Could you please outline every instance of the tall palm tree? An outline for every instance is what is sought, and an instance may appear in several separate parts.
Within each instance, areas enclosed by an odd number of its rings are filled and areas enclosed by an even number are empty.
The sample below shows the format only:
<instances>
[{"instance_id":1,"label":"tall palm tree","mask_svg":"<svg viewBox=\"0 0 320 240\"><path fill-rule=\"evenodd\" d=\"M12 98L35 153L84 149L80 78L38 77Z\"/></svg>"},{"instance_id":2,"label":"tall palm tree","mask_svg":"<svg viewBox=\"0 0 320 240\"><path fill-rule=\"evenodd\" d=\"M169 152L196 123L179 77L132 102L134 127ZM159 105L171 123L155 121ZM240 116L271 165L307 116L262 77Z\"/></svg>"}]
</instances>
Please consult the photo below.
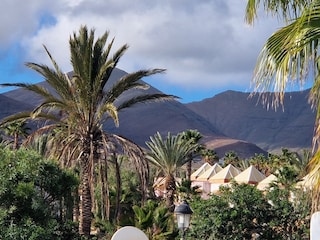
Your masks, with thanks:
<instances>
[{"instance_id":1,"label":"tall palm tree","mask_svg":"<svg viewBox=\"0 0 320 240\"><path fill-rule=\"evenodd\" d=\"M186 179L190 181L191 180L192 162L194 155L197 152L201 152L199 151L203 148L202 147L199 143L202 137L201 133L197 130L194 130L191 129L184 131L180 134L182 134L182 138L187 141L192 140L190 141L194 144L198 144L198 146L196 150L195 148L195 152L191 152L188 156L186 176Z\"/></svg>"},{"instance_id":2,"label":"tall palm tree","mask_svg":"<svg viewBox=\"0 0 320 240\"><path fill-rule=\"evenodd\" d=\"M23 112L7 118L3 122L3 124L18 119L42 119L49 120L50 124L41 129L42 132L55 130L55 138L60 147L61 153L69 153L68 161L79 167L80 177L80 201L79 205L80 215L79 230L80 234L89 236L92 219L93 195L92 182L96 180L94 173L95 165L107 160L110 146L116 144L124 145L125 149L132 153L131 158L136 154L142 155L142 150L125 138L103 131L103 123L110 119L114 121L115 125L119 126L118 112L139 103L161 100L170 100L176 97L160 93L154 94L143 93L143 91L129 97L122 97L125 92L136 89L146 90L150 86L140 81L144 77L164 72L162 69L141 70L124 76L116 82L110 83L110 76L121 58L128 48L125 44L111 55L111 50L114 42L114 38L107 44L109 33L107 32L95 40L94 30L88 31L87 26L81 26L78 34L74 32L69 41L72 69L72 74L64 74L44 45L45 50L53 64L53 68L35 63L26 63L27 66L42 75L54 92L38 85L19 83L13 84L9 83L1 85L20 87L31 91L41 96L44 100L31 112ZM137 157L133 159L138 172L142 174L141 181L146 182L148 168L142 158Z\"/></svg>"},{"instance_id":3,"label":"tall palm tree","mask_svg":"<svg viewBox=\"0 0 320 240\"><path fill-rule=\"evenodd\" d=\"M296 0L292 1L286 0L264 0L262 5L267 12L276 15L286 23L284 27L275 32L267 41L262 50L258 58L254 73L253 80L255 87L254 93L259 92L266 93L274 92L272 104L275 107L283 103L285 91L290 83L299 83L302 87L308 78L314 79L312 87L310 91L309 100L311 104L316 110L316 115L313 142L313 152L315 153L309 165L311 174L315 180L313 200L313 211L320 211L320 149L319 145L320 137L320 60L319 56L320 38L320 1L316 0ZM260 0L248 0L246 11L246 19L248 23L253 23L257 15L257 10L260 6ZM264 94L264 100L268 100L268 94Z\"/></svg>"},{"instance_id":4,"label":"tall palm tree","mask_svg":"<svg viewBox=\"0 0 320 240\"><path fill-rule=\"evenodd\" d=\"M181 133L175 136L168 132L167 137L164 139L158 131L154 136L155 137L150 137L150 141L145 142L148 148L149 148L146 154L147 159L160 170L165 177L166 201L166 205L169 209L173 211L174 207L174 195L176 191L176 180L175 175L177 170L183 165L187 162L187 158L189 154L195 151L199 144L194 144L192 139L186 141Z\"/></svg>"}]
</instances>

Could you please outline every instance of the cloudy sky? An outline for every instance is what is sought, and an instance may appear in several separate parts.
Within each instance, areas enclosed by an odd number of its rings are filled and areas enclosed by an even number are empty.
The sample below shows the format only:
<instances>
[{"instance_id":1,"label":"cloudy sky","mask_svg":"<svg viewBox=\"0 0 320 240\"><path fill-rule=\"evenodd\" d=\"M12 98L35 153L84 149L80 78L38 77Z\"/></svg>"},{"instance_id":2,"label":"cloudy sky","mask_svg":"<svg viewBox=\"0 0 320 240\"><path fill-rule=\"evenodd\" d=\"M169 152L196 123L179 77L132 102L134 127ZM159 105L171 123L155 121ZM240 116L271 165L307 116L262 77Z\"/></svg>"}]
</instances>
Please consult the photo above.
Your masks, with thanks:
<instances>
[{"instance_id":1,"label":"cloudy sky","mask_svg":"<svg viewBox=\"0 0 320 240\"><path fill-rule=\"evenodd\" d=\"M108 30L111 37L115 37L114 50L127 43L130 47L119 63L118 67L128 72L136 71L140 69L159 68L167 69L166 73L153 78L143 79L163 92L181 97L181 102L197 101L210 97L227 90L237 90L247 92L251 90L250 82L256 59L263 45L268 37L279 28L280 24L270 17L261 16L254 26L247 25L244 20L246 0L203 0L199 1L183 0L142 0L138 1L120 0L30 0L26 1L16 0L2 0L0 12L0 82L36 82L42 80L39 76L24 66L24 62L32 62L50 64L43 48L43 43L48 48L57 62L64 71L70 71L69 53L68 42L70 34L78 30L81 25L86 25L90 28L94 28L97 36Z\"/></svg>"}]
</instances>

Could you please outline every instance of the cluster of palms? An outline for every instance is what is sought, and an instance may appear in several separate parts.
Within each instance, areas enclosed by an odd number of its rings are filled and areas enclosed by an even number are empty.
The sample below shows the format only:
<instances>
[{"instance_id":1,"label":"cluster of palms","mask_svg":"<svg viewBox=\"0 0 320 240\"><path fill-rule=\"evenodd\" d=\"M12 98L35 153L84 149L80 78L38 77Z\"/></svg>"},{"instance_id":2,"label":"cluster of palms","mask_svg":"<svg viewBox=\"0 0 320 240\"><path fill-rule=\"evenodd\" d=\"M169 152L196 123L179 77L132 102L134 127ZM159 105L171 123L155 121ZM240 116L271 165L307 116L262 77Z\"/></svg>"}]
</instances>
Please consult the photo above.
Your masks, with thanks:
<instances>
[{"instance_id":1,"label":"cluster of palms","mask_svg":"<svg viewBox=\"0 0 320 240\"><path fill-rule=\"evenodd\" d=\"M103 123L109 120L114 121L115 125L119 125L118 112L139 103L154 102L160 100L174 100L175 96L160 93L154 94L139 94L133 95L129 98L123 98L123 94L133 89L146 90L149 86L140 80L144 77L163 72L163 69L142 70L126 75L114 83L109 83L110 76L128 47L124 45L112 54L113 38L108 45L108 31L95 41L94 31L82 26L78 34L74 33L69 39L72 70L72 74L65 74L59 67L47 49L45 49L54 67L33 63L26 64L29 68L33 69L43 76L53 91L34 84L1 84L5 86L21 87L42 96L43 101L32 112L22 112L4 119L1 124L13 133L18 133L10 123L23 124L28 120L38 120L45 125L39 128L28 138L30 142L38 136L47 136L48 145L46 154L57 157L63 166L78 168L80 177L79 230L81 234L89 235L92 219L93 197L93 185L98 182L101 189L101 201L104 208L104 216L108 219L108 164L113 164L120 173L117 155L126 155L138 173L141 184L142 202L147 199L149 178L149 169L144 150L126 138L105 132L103 128ZM277 0L266 0L262 3L266 11L276 15L288 24L276 32L268 39L258 59L254 75L255 92L264 93L267 100L272 92L274 106L283 103L283 97L289 82L304 84L306 79L312 77L314 81L310 93L310 102L317 112L315 123L314 148L314 156L309 165L310 171L316 179L316 185L314 189L314 210L319 210L320 192L320 150L319 146L320 132L320 115L319 100L320 84L319 57L320 1L312 0L281 1ZM175 184L173 174L177 167L189 159L198 147L194 138L183 134L175 136L169 134L165 140L160 134L156 134L147 144L150 150L146 157L166 174L166 184L168 199L167 205L172 207L172 199L175 188ZM257 16L260 0L248 0L246 12L246 21L252 23ZM208 159L215 155L211 152L206 152ZM190 176L190 164L188 168L187 176ZM15 139L15 149L17 146L17 139ZM161 151L164 149L171 149L171 151Z\"/></svg>"},{"instance_id":2,"label":"cluster of palms","mask_svg":"<svg viewBox=\"0 0 320 240\"><path fill-rule=\"evenodd\" d=\"M158 132L147 144L150 149L147 153L144 149L124 137L107 132L103 129L103 124L111 119L117 127L119 125L118 112L137 104L176 99L176 96L160 93L150 94L137 91L129 97L123 95L135 89L145 90L150 87L140 80L144 77L163 72L163 69L141 70L124 76L116 82L110 83L110 76L128 47L126 44L111 55L113 39L107 44L109 34L107 32L95 40L94 30L88 31L87 26L82 26L79 32L72 35L69 42L72 68L72 73L68 74L62 72L46 47L45 48L54 68L35 63L27 63L26 65L40 74L49 85L50 89L35 84L15 83L6 83L1 86L11 86L24 88L42 97L42 102L32 111L21 112L2 120L1 126L15 136L15 148L17 148L19 132L28 121L39 121L39 126L27 139L26 143L42 148L41 152L47 156L57 158L63 167L77 169L80 178L79 197L79 207L75 214L79 221L79 233L89 237L92 224L92 212L95 205L94 187L100 186L100 212L104 219L109 220L110 208L108 182L108 171L110 163L115 167L118 178L117 186L121 185L119 157L127 156L139 177L143 204L148 197L149 181L149 167L147 159L159 168L166 177L167 195L167 206L173 206L173 197L175 193L175 170L185 163L187 158L191 161L191 154L197 150L200 134L196 131L174 136L169 133L165 140ZM39 138L45 138L45 146L40 147ZM120 194L118 190L116 202L120 202ZM189 178L191 173L191 168L189 167Z\"/></svg>"},{"instance_id":3,"label":"cluster of palms","mask_svg":"<svg viewBox=\"0 0 320 240\"><path fill-rule=\"evenodd\" d=\"M310 158L310 151L305 150L300 154L295 152L291 152L287 149L283 148L281 155L273 154L269 153L267 157L261 154L253 156L247 163L254 166L265 175L267 176L278 171L282 168L287 166L291 167L295 171L299 173L298 179L300 179L307 175L307 168ZM238 167L243 168L242 165ZM244 162L240 161L240 164ZM239 166L239 160L238 163Z\"/></svg>"}]
</instances>

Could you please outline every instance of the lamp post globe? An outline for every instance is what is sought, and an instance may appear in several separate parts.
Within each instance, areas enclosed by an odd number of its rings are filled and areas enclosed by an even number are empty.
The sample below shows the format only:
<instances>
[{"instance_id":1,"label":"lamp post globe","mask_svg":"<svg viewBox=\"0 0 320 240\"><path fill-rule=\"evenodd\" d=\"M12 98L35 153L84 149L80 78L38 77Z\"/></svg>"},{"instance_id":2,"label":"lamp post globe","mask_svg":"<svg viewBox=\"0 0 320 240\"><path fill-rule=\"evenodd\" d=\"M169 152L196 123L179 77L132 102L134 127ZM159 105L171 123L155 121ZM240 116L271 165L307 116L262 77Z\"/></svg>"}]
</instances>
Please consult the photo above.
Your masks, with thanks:
<instances>
[{"instance_id":1,"label":"lamp post globe","mask_svg":"<svg viewBox=\"0 0 320 240\"><path fill-rule=\"evenodd\" d=\"M176 216L177 220L178 227L181 231L182 229L182 240L185 240L185 231L189 228L190 224L191 216L193 212L190 207L186 200L183 200L181 204L176 206L174 212Z\"/></svg>"}]
</instances>

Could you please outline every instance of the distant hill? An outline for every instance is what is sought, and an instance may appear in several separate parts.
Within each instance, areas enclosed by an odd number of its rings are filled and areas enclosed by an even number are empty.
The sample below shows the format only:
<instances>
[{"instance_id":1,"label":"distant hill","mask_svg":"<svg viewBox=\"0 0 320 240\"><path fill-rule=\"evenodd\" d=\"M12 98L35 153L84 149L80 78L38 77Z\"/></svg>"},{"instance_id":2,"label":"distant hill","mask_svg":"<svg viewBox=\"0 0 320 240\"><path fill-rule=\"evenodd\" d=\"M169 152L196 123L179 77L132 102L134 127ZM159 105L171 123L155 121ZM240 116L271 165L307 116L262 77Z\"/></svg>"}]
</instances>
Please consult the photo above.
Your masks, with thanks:
<instances>
[{"instance_id":1,"label":"distant hill","mask_svg":"<svg viewBox=\"0 0 320 240\"><path fill-rule=\"evenodd\" d=\"M266 151L277 151L282 148L288 148L292 150L298 150L304 148L310 148L312 143L313 131L315 116L315 112L311 110L311 106L308 102L308 98L309 90L298 92L290 92L285 95L284 106L284 110L280 107L276 111L272 109L268 109L259 101L258 96L249 97L249 93L245 93L233 91L227 91L210 98L201 101L186 104L187 107L204 118L223 134L231 138L239 139L254 143Z\"/></svg>"},{"instance_id":2,"label":"distant hill","mask_svg":"<svg viewBox=\"0 0 320 240\"><path fill-rule=\"evenodd\" d=\"M146 142L158 131L165 136L168 131L174 134L190 129L197 129L203 136L203 143L216 151L221 158L225 152L233 150L242 158L247 158L259 153L263 154L284 147L292 149L310 148L313 129L313 123L315 115L311 110L307 102L307 91L287 94L285 102L285 112L279 111L275 112L271 110L267 111L261 104L257 104L257 98L249 99L247 93L228 91L205 100L187 104L183 104L177 101L171 101L137 105L132 108L119 113L120 127L116 128L112 121L105 123L104 130L121 135L144 147ZM42 100L28 91L17 89L0 95L0 119L11 114L36 106ZM127 73L117 68L112 75L110 84ZM148 92L160 92L155 88L151 87ZM130 96L137 92L128 92L123 98ZM43 82L39 85L47 86L47 82Z\"/></svg>"},{"instance_id":3,"label":"distant hill","mask_svg":"<svg viewBox=\"0 0 320 240\"><path fill-rule=\"evenodd\" d=\"M13 98L8 97L4 95L0 94L0 107L1 105L0 112L0 119L18 112L34 109L32 103L31 105L26 102L21 102Z\"/></svg>"}]
</instances>

